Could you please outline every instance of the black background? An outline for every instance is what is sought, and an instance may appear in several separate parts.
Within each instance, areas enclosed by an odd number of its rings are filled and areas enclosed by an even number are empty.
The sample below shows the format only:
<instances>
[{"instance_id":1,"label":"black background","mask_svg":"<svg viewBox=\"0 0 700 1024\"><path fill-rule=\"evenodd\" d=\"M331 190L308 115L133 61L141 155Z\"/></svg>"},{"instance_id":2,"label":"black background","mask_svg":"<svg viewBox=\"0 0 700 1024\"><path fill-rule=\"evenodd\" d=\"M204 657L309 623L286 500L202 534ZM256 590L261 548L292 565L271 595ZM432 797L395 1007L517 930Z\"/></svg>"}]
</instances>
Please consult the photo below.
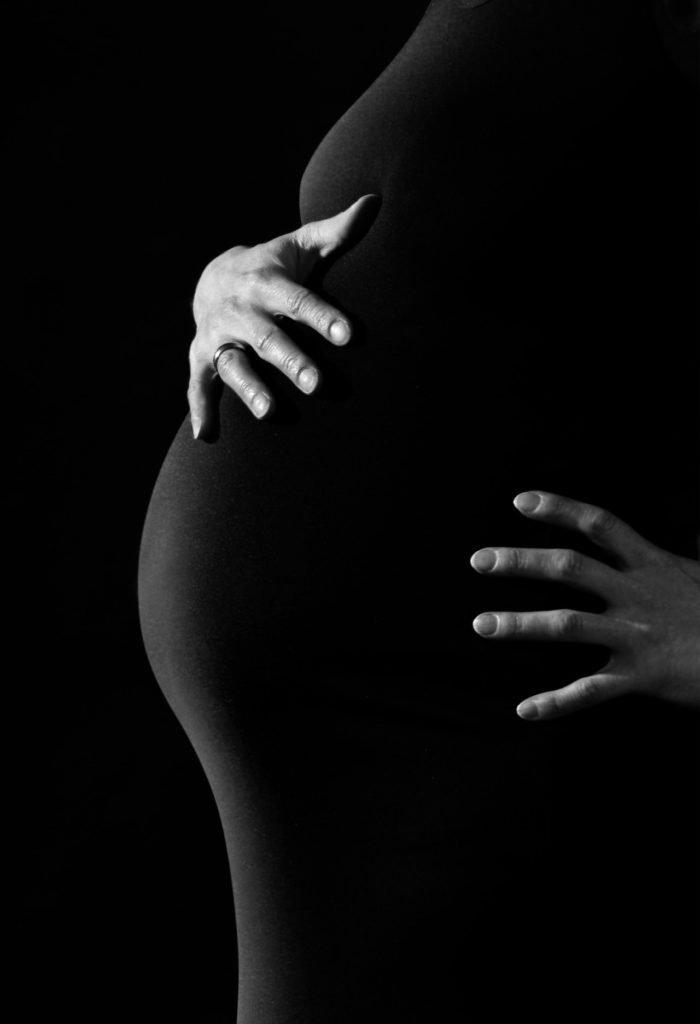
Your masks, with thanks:
<instances>
[{"instance_id":1,"label":"black background","mask_svg":"<svg viewBox=\"0 0 700 1024\"><path fill-rule=\"evenodd\" d=\"M19 640L11 687L19 692L17 780L22 807L23 907L19 946L25 1020L64 1011L75 1021L139 1019L229 1021L234 1017L236 955L230 885L221 829L212 797L193 751L157 687L140 643L135 584L140 528L159 466L186 411L187 349L195 331L189 305L205 263L231 245L261 241L298 226L298 180L320 138L401 48L426 6L419 0L380 9L366 0L350 6L234 3L136 6L45 2L31 5L8 45L22 58L10 105L10 170L17 173L7 194L7 216L19 221L10 305L20 321L6 352L7 382L15 398L8 424L12 506L19 528L8 542L9 561L19 569L10 593L19 617L10 640Z\"/></svg>"},{"instance_id":2,"label":"black background","mask_svg":"<svg viewBox=\"0 0 700 1024\"><path fill-rule=\"evenodd\" d=\"M138 627L135 580L140 529L158 468L186 410L187 352L194 331L189 302L205 262L235 243L260 241L297 226L298 179L321 136L399 50L426 6L423 0L381 6L363 0L350 5L187 4L182 7L43 3L33 4L15 38L25 69L14 85L10 116L11 166L18 178L7 194L8 214L20 220L18 279L10 301L21 325L6 345L6 385L20 399L7 424L10 454L20 454L9 497L24 532L7 537L10 558L22 570L10 596L19 613L20 656L11 681L22 697L17 726L22 753L16 773L23 802L22 835L26 841L23 926L18 943L24 968L24 1020L62 1011L75 1020L232 1020L236 953L228 869L215 805L194 753L159 692L143 652Z\"/></svg>"}]
</instances>

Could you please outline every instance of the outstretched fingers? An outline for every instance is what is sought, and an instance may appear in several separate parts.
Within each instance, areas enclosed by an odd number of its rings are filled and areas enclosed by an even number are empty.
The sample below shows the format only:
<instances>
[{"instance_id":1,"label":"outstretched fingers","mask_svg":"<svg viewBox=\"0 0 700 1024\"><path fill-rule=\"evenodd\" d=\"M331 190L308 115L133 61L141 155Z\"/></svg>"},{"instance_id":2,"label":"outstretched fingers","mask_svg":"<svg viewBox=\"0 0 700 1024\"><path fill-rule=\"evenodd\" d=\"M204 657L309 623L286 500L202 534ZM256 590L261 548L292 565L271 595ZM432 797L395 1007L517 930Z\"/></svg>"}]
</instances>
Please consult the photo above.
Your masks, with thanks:
<instances>
[{"instance_id":1,"label":"outstretched fingers","mask_svg":"<svg viewBox=\"0 0 700 1024\"><path fill-rule=\"evenodd\" d=\"M540 491L528 491L515 496L514 505L522 514L534 520L539 520L582 533L594 543L617 558L623 564L630 567L637 567L660 559L663 552L611 512L605 509L548 492Z\"/></svg>"},{"instance_id":2,"label":"outstretched fingers","mask_svg":"<svg viewBox=\"0 0 700 1024\"><path fill-rule=\"evenodd\" d=\"M609 616L569 609L558 609L545 611L525 612L504 611L480 613L473 621L473 628L481 636L490 640L529 640L569 642L602 645L617 650L627 650L640 641L640 633L645 632L645 627L638 623Z\"/></svg>"},{"instance_id":3,"label":"outstretched fingers","mask_svg":"<svg viewBox=\"0 0 700 1024\"><path fill-rule=\"evenodd\" d=\"M537 694L522 701L516 708L517 714L522 718L529 721L546 720L564 716L576 712L629 692L633 689L628 678L618 673L610 672L603 672L578 680L558 690Z\"/></svg>"},{"instance_id":4,"label":"outstretched fingers","mask_svg":"<svg viewBox=\"0 0 700 1024\"><path fill-rule=\"evenodd\" d=\"M259 358L278 369L305 394L311 394L316 388L320 380L320 372L314 362L308 357L301 350L281 328L273 317L265 314L251 314L246 322L250 347Z\"/></svg>"},{"instance_id":5,"label":"outstretched fingers","mask_svg":"<svg viewBox=\"0 0 700 1024\"><path fill-rule=\"evenodd\" d=\"M351 337L352 330L348 319L335 307L320 297L312 290L290 279L280 277L273 285L268 299L277 316L285 316L312 329L334 345L341 346L347 344Z\"/></svg>"},{"instance_id":6,"label":"outstretched fingers","mask_svg":"<svg viewBox=\"0 0 700 1024\"><path fill-rule=\"evenodd\" d=\"M193 311L198 333L190 348L191 369L189 399L194 437L212 433L216 424L220 380L234 391L259 419L272 407L272 398L253 368L257 356L283 372L306 395L315 391L321 379L320 370L283 330L280 320L290 329L290 320L306 326L334 345L344 345L351 340L352 330L347 315L306 286L319 261L359 241L369 229L381 205L380 196L368 193L332 217L308 223L257 246L234 246L209 263L200 277L193 300ZM218 360L217 373L211 363L218 349L230 339L239 351L229 348Z\"/></svg>"},{"instance_id":7,"label":"outstretched fingers","mask_svg":"<svg viewBox=\"0 0 700 1024\"><path fill-rule=\"evenodd\" d=\"M262 418L268 413L272 406L272 398L267 387L255 371L245 350L237 347L225 350L217 360L217 372L223 383L237 395L257 418Z\"/></svg>"},{"instance_id":8,"label":"outstretched fingers","mask_svg":"<svg viewBox=\"0 0 700 1024\"><path fill-rule=\"evenodd\" d=\"M575 550L563 549L498 548L482 548L470 558L471 567L483 575L529 578L547 580L567 584L580 589L598 594L611 602L622 600L628 589L628 584L623 574L599 561L588 557Z\"/></svg>"},{"instance_id":9,"label":"outstretched fingers","mask_svg":"<svg viewBox=\"0 0 700 1024\"><path fill-rule=\"evenodd\" d=\"M211 437L215 432L218 410L218 401L222 383L233 391L259 420L263 418L274 405L268 388L255 371L245 351L237 347L224 350L218 358L216 373L209 361L191 355L190 363L191 370L188 391L191 424L194 439Z\"/></svg>"}]
</instances>

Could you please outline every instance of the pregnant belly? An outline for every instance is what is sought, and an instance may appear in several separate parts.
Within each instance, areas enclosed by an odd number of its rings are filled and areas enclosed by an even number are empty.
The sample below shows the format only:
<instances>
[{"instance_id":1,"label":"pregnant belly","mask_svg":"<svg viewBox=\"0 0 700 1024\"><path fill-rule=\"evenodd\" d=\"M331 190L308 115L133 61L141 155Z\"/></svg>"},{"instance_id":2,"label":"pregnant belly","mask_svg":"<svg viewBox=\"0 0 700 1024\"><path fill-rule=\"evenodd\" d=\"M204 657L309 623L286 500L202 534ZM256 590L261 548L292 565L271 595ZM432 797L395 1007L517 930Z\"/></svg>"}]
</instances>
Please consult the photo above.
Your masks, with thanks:
<instances>
[{"instance_id":1,"label":"pregnant belly","mask_svg":"<svg viewBox=\"0 0 700 1024\"><path fill-rule=\"evenodd\" d=\"M193 442L184 423L170 450L155 489L144 533L141 565L143 629L153 647L164 632L232 663L289 665L386 661L407 665L448 659L443 677L484 670L511 679L523 697L531 686L518 680L527 666L541 673L542 654L485 642L472 635L471 617L484 609L567 606L553 590L480 579L467 566L471 551L489 544L560 545L563 539L536 530L513 513L511 502L518 490L539 486L591 500L607 497L596 485L612 459L611 424L589 415L592 395L597 409L618 409L628 303L620 293L619 252L626 238L619 189L610 188L607 135L583 154L577 128L563 144L557 103L550 109L546 82L514 113L498 92L475 104L466 61L431 62L429 50L413 45L334 128L307 168L301 194L304 220L333 214L367 191L382 194L381 212L365 237L312 284L345 310L356 328L355 342L340 351L295 326L302 347L318 361L326 383L319 395L304 398L274 372L269 378L280 408L271 422L257 422L229 392L222 397L221 436L214 445ZM467 45L475 22L455 5L436 5L424 27L444 9L452 20L439 31L440 46ZM556 677L580 674L581 654L547 649L546 661ZM588 354L593 337L606 358L605 376ZM499 11L495 3L478 9L489 18ZM578 96L577 75L565 79ZM599 253L604 235L611 256ZM595 296L590 269L595 254Z\"/></svg>"},{"instance_id":2,"label":"pregnant belly","mask_svg":"<svg viewBox=\"0 0 700 1024\"><path fill-rule=\"evenodd\" d=\"M318 285L348 312L357 328L356 343L337 351L305 330L299 340L323 368L325 386L315 397L303 397L277 375L269 378L280 403L277 417L258 423L228 390L222 396L220 437L213 445L193 441L187 420L171 446L154 491L144 531L141 556L141 609L147 648L159 675L187 669L216 681L230 679L232 692L268 673L278 679L315 681L355 700L383 696L451 718L479 695L480 703L512 714L513 702L531 691L527 667L536 672L540 654L485 643L472 633L471 617L490 607L524 607L523 594L502 581L497 589L468 569L469 554L483 544L516 543L525 536L510 503L517 490L539 480L554 448L537 445L537 422L515 406L519 348L512 351L513 370L501 380L497 402L488 391L494 345L503 342L503 323L495 314L481 315L478 306L454 311L441 299L439 282L425 276L422 292L395 284L382 268L393 263L380 219L356 250L341 258ZM553 651L546 659L552 670L563 670ZM441 345L450 349L450 359L440 358ZM530 586L530 605L540 600ZM414 679L409 700L406 679Z\"/></svg>"},{"instance_id":3,"label":"pregnant belly","mask_svg":"<svg viewBox=\"0 0 700 1024\"><path fill-rule=\"evenodd\" d=\"M305 331L299 341L323 369L324 387L312 399L301 395L274 373L268 376L279 405L276 417L259 423L228 390L222 395L220 436L213 445L193 442L187 420L182 425L164 462L151 502L142 545L142 577L159 578L159 600L190 629L192 619L204 623L210 640L217 634L236 647L239 659L263 644L265 655L304 656L368 647L390 651L407 645L428 650L445 642L454 573L455 539L465 518L464 461L467 431L456 412L454 389L430 373L430 338L415 314L371 308L366 296L361 312L353 302L343 302L357 327L357 343L337 352Z\"/></svg>"}]
</instances>

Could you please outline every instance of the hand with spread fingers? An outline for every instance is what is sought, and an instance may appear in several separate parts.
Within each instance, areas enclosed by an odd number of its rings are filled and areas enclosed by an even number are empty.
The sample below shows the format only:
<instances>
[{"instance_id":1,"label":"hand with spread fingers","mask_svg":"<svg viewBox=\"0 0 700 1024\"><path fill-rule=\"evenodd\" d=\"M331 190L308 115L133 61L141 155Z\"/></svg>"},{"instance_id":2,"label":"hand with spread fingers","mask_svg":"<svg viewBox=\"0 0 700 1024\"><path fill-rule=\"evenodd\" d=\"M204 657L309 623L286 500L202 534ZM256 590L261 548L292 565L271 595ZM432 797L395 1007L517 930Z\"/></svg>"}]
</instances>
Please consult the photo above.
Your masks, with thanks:
<instances>
[{"instance_id":1,"label":"hand with spread fingers","mask_svg":"<svg viewBox=\"0 0 700 1024\"><path fill-rule=\"evenodd\" d=\"M210 437L216 421L219 390L217 377L234 392L258 419L266 416L273 406L273 397L257 372L254 365L258 358L276 367L305 394L313 393L321 380L318 367L298 348L279 323L287 318L309 326L334 345L345 345L351 338L351 327L346 315L304 285L321 260L360 240L378 207L379 197L369 193L333 217L308 223L291 232L252 247L236 246L210 261L200 277L192 304L197 333L190 347L190 377L188 396L194 438Z\"/></svg>"},{"instance_id":2,"label":"hand with spread fingers","mask_svg":"<svg viewBox=\"0 0 700 1024\"><path fill-rule=\"evenodd\" d=\"M615 568L573 550L554 549L484 548L472 555L471 566L481 574L559 581L598 595L608 603L603 615L566 609L532 612L492 612L479 614L472 625L478 634L490 640L554 640L605 645L611 650L609 661L597 674L576 680L558 690L532 695L516 707L523 720L543 720L565 715L626 693L649 694L700 710L700 563L659 549L607 510L549 493L532 491L519 494L513 504L525 517L579 531L614 558Z\"/></svg>"}]
</instances>

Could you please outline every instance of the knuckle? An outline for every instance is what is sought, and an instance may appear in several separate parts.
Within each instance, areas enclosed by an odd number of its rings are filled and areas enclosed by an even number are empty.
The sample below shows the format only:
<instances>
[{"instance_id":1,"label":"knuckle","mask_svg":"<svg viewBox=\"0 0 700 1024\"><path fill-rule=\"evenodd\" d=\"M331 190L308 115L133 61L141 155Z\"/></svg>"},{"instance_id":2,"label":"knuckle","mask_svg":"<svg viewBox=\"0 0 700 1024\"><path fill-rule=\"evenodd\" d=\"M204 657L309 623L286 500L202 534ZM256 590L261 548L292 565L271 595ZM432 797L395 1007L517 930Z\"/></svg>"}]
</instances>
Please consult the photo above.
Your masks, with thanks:
<instances>
[{"instance_id":1,"label":"knuckle","mask_svg":"<svg viewBox=\"0 0 700 1024\"><path fill-rule=\"evenodd\" d=\"M270 278L270 268L266 266L256 265L246 270L240 275L239 284L239 289L240 295L249 299L267 285Z\"/></svg>"},{"instance_id":2,"label":"knuckle","mask_svg":"<svg viewBox=\"0 0 700 1024\"><path fill-rule=\"evenodd\" d=\"M519 549L511 548L507 548L498 550L497 561L497 567L501 570L510 573L514 573L518 571L522 568L522 554Z\"/></svg>"},{"instance_id":3,"label":"knuckle","mask_svg":"<svg viewBox=\"0 0 700 1024\"><path fill-rule=\"evenodd\" d=\"M611 512L605 509L596 508L591 511L586 519L586 533L595 538L604 538L609 536L614 530L617 524L617 517Z\"/></svg>"},{"instance_id":4,"label":"knuckle","mask_svg":"<svg viewBox=\"0 0 700 1024\"><path fill-rule=\"evenodd\" d=\"M312 321L317 330L324 333L328 331L334 318L330 312L325 308L315 304L310 312Z\"/></svg>"},{"instance_id":5,"label":"knuckle","mask_svg":"<svg viewBox=\"0 0 700 1024\"><path fill-rule=\"evenodd\" d=\"M583 556L579 551L563 549L553 551L551 560L553 571L555 576L567 578L576 577L581 574L583 567Z\"/></svg>"},{"instance_id":6,"label":"knuckle","mask_svg":"<svg viewBox=\"0 0 700 1024\"><path fill-rule=\"evenodd\" d=\"M246 404L251 405L257 393L257 389L254 383L249 381L244 381L238 389L238 394Z\"/></svg>"},{"instance_id":7,"label":"knuckle","mask_svg":"<svg viewBox=\"0 0 700 1024\"><path fill-rule=\"evenodd\" d=\"M268 328L261 331L257 336L254 343L256 349L262 358L264 358L270 355L273 350L277 331L272 325Z\"/></svg>"},{"instance_id":8,"label":"knuckle","mask_svg":"<svg viewBox=\"0 0 700 1024\"><path fill-rule=\"evenodd\" d=\"M297 288L287 293L285 300L286 307L292 317L302 316L308 307L309 299L309 291L305 288Z\"/></svg>"},{"instance_id":9,"label":"knuckle","mask_svg":"<svg viewBox=\"0 0 700 1024\"><path fill-rule=\"evenodd\" d=\"M249 303L249 297L243 281L237 291L226 296L222 303L221 309L223 314L222 319L241 316Z\"/></svg>"},{"instance_id":10,"label":"knuckle","mask_svg":"<svg viewBox=\"0 0 700 1024\"><path fill-rule=\"evenodd\" d=\"M599 701L601 694L600 681L592 677L587 677L580 680L576 687L576 696L579 703L586 704L593 704Z\"/></svg>"},{"instance_id":11,"label":"knuckle","mask_svg":"<svg viewBox=\"0 0 700 1024\"><path fill-rule=\"evenodd\" d=\"M578 702L574 693L570 689L569 691L555 690L550 693L547 698L545 704L548 717L555 718L566 715L574 710Z\"/></svg>"},{"instance_id":12,"label":"knuckle","mask_svg":"<svg viewBox=\"0 0 700 1024\"><path fill-rule=\"evenodd\" d=\"M555 635L562 638L567 639L578 636L581 631L582 622L580 614L569 609L558 612L554 615L552 624Z\"/></svg>"},{"instance_id":13,"label":"knuckle","mask_svg":"<svg viewBox=\"0 0 700 1024\"><path fill-rule=\"evenodd\" d=\"M520 613L515 612L510 614L501 616L499 624L499 631L505 636L521 636L524 632L524 619Z\"/></svg>"},{"instance_id":14,"label":"knuckle","mask_svg":"<svg viewBox=\"0 0 700 1024\"><path fill-rule=\"evenodd\" d=\"M299 354L295 352L291 352L285 356L282 362L281 367L284 373L293 378L297 377L302 368L302 360Z\"/></svg>"},{"instance_id":15,"label":"knuckle","mask_svg":"<svg viewBox=\"0 0 700 1024\"><path fill-rule=\"evenodd\" d=\"M256 267L248 272L248 288L252 291L259 291L268 289L274 283L279 273L279 269L275 266L266 264Z\"/></svg>"}]
</instances>

